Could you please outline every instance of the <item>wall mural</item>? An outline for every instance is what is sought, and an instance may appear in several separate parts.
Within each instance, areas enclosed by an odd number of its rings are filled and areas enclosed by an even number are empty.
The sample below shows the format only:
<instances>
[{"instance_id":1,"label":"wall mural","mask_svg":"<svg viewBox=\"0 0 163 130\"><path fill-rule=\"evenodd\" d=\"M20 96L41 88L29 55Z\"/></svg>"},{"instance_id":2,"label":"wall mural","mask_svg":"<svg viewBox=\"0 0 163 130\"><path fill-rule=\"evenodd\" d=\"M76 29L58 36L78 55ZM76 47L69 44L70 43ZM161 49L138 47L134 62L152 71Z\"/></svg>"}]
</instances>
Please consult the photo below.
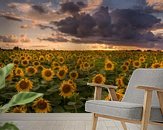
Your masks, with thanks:
<instances>
[{"instance_id":1,"label":"wall mural","mask_svg":"<svg viewBox=\"0 0 163 130\"><path fill-rule=\"evenodd\" d=\"M129 79L133 71L138 68L163 68L163 4L162 0L0 0L0 68L10 63L14 63L14 69L6 79L6 87L0 90L0 105L7 103L13 95L23 91L44 93L43 98L38 98L32 102L25 105L12 107L8 112L23 112L27 113L52 112L84 112L84 103L93 97L94 88L87 86L87 82L93 82L97 83L117 85L118 87L116 91L119 100L121 100L126 90ZM111 100L106 89L102 98L106 100Z\"/></svg>"}]
</instances>

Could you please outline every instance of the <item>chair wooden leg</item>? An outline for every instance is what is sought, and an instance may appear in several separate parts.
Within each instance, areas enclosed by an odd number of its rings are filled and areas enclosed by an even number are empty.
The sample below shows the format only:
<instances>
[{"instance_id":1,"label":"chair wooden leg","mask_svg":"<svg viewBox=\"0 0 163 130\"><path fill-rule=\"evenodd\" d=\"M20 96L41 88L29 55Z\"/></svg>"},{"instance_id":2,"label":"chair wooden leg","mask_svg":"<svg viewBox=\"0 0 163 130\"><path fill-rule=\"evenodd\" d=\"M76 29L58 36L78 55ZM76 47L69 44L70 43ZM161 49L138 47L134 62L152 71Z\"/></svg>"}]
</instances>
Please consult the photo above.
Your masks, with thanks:
<instances>
[{"instance_id":1,"label":"chair wooden leg","mask_svg":"<svg viewBox=\"0 0 163 130\"><path fill-rule=\"evenodd\" d=\"M143 115L141 125L141 130L147 130L147 129L149 122L151 109L152 95L152 91L145 91L144 102L143 111Z\"/></svg>"},{"instance_id":2,"label":"chair wooden leg","mask_svg":"<svg viewBox=\"0 0 163 130\"><path fill-rule=\"evenodd\" d=\"M96 130L96 129L98 118L95 114L94 112L93 115L93 119L92 126L92 130Z\"/></svg>"},{"instance_id":3,"label":"chair wooden leg","mask_svg":"<svg viewBox=\"0 0 163 130\"><path fill-rule=\"evenodd\" d=\"M122 126L124 130L127 130L127 126L126 126L125 122L121 121Z\"/></svg>"}]
</instances>

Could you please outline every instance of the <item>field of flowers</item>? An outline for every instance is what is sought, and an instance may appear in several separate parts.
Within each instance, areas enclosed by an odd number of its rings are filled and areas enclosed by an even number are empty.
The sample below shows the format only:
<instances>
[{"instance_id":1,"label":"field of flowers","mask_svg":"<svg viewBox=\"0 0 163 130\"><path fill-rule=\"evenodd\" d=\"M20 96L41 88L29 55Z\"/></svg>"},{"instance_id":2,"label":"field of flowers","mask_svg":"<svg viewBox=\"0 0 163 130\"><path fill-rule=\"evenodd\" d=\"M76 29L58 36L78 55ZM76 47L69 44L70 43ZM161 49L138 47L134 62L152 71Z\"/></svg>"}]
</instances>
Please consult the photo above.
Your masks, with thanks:
<instances>
[{"instance_id":1,"label":"field of flowers","mask_svg":"<svg viewBox=\"0 0 163 130\"><path fill-rule=\"evenodd\" d=\"M10 63L14 63L15 65L14 69L10 75L6 79L6 87L0 91L0 105L4 104L9 101L12 96L21 91L32 91L41 93L45 93L43 97L38 99L31 103L24 106L16 106L9 110L9 112L23 112L27 113L34 112L38 113L41 112L53 112L51 113L60 112L84 112L84 105L86 100L93 98L94 88L86 85L88 81L89 82L110 84L118 86L116 92L119 100L121 100L124 94L130 77L134 69L139 68L159 68L163 67L163 52L157 51L94 51L64 51L30 50L0 50L0 68ZM106 100L110 100L107 90L104 90L102 98Z\"/></svg>"}]
</instances>

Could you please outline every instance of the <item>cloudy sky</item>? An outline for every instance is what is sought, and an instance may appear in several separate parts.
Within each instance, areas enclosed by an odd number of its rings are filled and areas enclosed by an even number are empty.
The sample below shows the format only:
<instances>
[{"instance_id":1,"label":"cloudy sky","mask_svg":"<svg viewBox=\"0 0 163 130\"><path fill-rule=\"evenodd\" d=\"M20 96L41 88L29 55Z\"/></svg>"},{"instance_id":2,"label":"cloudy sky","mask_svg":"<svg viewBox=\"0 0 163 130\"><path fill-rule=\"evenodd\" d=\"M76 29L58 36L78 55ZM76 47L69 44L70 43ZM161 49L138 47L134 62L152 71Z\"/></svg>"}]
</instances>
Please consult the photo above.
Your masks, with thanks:
<instances>
[{"instance_id":1,"label":"cloudy sky","mask_svg":"<svg viewBox=\"0 0 163 130\"><path fill-rule=\"evenodd\" d=\"M163 0L147 0L149 1L141 0L81 0L59 0L0 0L0 48L13 48L14 46L18 46L22 48L31 49L46 49L69 50L77 50L90 49L94 50L99 49L108 50L131 49L159 49L163 50Z\"/></svg>"}]
</instances>

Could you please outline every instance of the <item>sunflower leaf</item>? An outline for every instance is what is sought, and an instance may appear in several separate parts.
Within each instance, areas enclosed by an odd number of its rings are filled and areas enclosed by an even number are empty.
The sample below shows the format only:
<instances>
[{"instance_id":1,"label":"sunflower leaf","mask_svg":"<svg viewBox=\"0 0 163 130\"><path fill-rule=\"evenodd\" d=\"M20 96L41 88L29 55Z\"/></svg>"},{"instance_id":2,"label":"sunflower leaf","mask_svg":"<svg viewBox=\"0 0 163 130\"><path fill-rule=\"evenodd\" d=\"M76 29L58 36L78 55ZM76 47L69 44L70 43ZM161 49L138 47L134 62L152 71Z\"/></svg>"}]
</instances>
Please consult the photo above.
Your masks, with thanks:
<instances>
[{"instance_id":1,"label":"sunflower leaf","mask_svg":"<svg viewBox=\"0 0 163 130\"><path fill-rule=\"evenodd\" d=\"M37 98L43 96L43 94L42 93L28 92L21 92L13 96L11 100L10 100L8 104L4 105L1 109L0 107L1 111L3 110L3 112L5 112L11 107L18 105L23 105L29 103L33 101Z\"/></svg>"},{"instance_id":2,"label":"sunflower leaf","mask_svg":"<svg viewBox=\"0 0 163 130\"><path fill-rule=\"evenodd\" d=\"M0 130L19 130L14 124L8 123L6 123L2 126L0 126Z\"/></svg>"},{"instance_id":3,"label":"sunflower leaf","mask_svg":"<svg viewBox=\"0 0 163 130\"><path fill-rule=\"evenodd\" d=\"M10 73L14 66L14 64L8 64L8 65L0 69L0 89L4 88L5 86L5 79Z\"/></svg>"}]
</instances>

